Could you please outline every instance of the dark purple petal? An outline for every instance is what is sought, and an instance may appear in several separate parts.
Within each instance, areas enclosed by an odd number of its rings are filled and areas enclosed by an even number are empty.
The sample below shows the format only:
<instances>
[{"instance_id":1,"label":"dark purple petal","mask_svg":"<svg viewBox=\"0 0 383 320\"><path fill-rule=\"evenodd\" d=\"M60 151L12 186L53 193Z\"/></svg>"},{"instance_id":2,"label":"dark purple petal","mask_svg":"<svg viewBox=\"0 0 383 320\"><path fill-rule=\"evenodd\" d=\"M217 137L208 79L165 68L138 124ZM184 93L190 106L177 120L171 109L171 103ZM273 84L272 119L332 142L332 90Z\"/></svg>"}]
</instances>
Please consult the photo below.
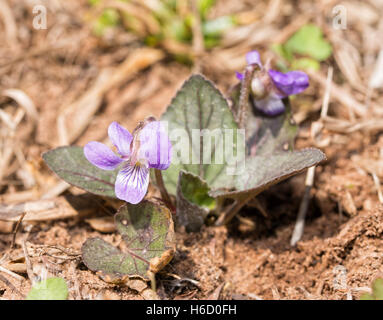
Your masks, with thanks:
<instances>
[{"instance_id":1,"label":"dark purple petal","mask_svg":"<svg viewBox=\"0 0 383 320\"><path fill-rule=\"evenodd\" d=\"M115 191L116 197L120 199L133 204L137 204L143 199L146 194L148 188L149 180L149 169L145 166L136 165L134 166L127 165L118 173L115 184Z\"/></svg>"},{"instance_id":2,"label":"dark purple petal","mask_svg":"<svg viewBox=\"0 0 383 320\"><path fill-rule=\"evenodd\" d=\"M280 72L275 70L268 70L269 74L277 88L285 95L281 95L281 97L287 97L288 95L292 95L297 94L305 90L309 85L309 79L307 74L301 71L292 71L285 73Z\"/></svg>"},{"instance_id":3,"label":"dark purple petal","mask_svg":"<svg viewBox=\"0 0 383 320\"><path fill-rule=\"evenodd\" d=\"M258 51L254 50L255 51L251 51L246 54L246 59L248 64L257 64L261 67L262 65Z\"/></svg>"},{"instance_id":4,"label":"dark purple petal","mask_svg":"<svg viewBox=\"0 0 383 320\"><path fill-rule=\"evenodd\" d=\"M132 135L129 133L130 132L121 126L116 122L113 122L109 125L108 132L109 137L113 143L116 147L120 155L125 156L129 155L130 153L130 144L132 140Z\"/></svg>"},{"instance_id":5,"label":"dark purple petal","mask_svg":"<svg viewBox=\"0 0 383 320\"><path fill-rule=\"evenodd\" d=\"M269 94L266 98L259 100L253 100L255 107L262 112L267 115L271 116L275 116L280 114L284 112L285 108L283 101L277 96L273 94Z\"/></svg>"},{"instance_id":6,"label":"dark purple petal","mask_svg":"<svg viewBox=\"0 0 383 320\"><path fill-rule=\"evenodd\" d=\"M167 133L166 127L166 123L158 121L154 121L149 123L141 130L139 138L140 138L140 144L139 159L146 159L148 162L150 168L154 168L164 170L168 168L170 164L171 160L171 152L172 146Z\"/></svg>"},{"instance_id":7,"label":"dark purple petal","mask_svg":"<svg viewBox=\"0 0 383 320\"><path fill-rule=\"evenodd\" d=\"M105 145L101 143L93 141L85 145L84 150L84 154L88 161L94 165L101 169L108 170L112 170L116 168L123 160L120 158L111 150Z\"/></svg>"},{"instance_id":8,"label":"dark purple petal","mask_svg":"<svg viewBox=\"0 0 383 320\"><path fill-rule=\"evenodd\" d=\"M242 73L236 72L236 76L238 80L242 81L244 77L244 75Z\"/></svg>"}]
</instances>

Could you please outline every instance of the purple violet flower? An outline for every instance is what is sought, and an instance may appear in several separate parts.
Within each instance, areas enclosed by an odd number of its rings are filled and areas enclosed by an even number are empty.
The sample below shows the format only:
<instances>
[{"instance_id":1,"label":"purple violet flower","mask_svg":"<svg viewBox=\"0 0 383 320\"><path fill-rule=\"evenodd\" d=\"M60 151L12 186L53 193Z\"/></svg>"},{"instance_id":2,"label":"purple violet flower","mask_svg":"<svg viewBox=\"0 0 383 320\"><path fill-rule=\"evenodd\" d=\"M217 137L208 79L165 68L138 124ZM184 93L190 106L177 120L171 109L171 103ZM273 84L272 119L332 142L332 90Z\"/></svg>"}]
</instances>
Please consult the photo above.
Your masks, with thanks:
<instances>
[{"instance_id":1,"label":"purple violet flower","mask_svg":"<svg viewBox=\"0 0 383 320\"><path fill-rule=\"evenodd\" d=\"M113 122L109 125L108 132L109 137L116 148L119 156L105 145L99 142L93 141L85 145L84 150L84 154L88 161L99 168L105 170L113 170L122 164L120 171L118 173L115 184L115 193L117 198L133 204L137 204L143 199L146 194L149 182L149 168L164 170L168 168L171 162L171 151L172 147L163 123L159 121L147 122L143 127L137 127L132 134L116 122Z\"/></svg>"},{"instance_id":2,"label":"purple violet flower","mask_svg":"<svg viewBox=\"0 0 383 320\"><path fill-rule=\"evenodd\" d=\"M266 114L272 116L282 113L285 109L282 99L288 97L288 96L297 94L305 90L309 85L309 79L307 74L301 71L291 71L284 73L263 67L261 62L259 53L256 51L251 51L246 54L246 59L248 64L258 64L261 69L256 75L252 81L251 86L252 99L255 107ZM236 75L239 80L243 80L243 74L237 72Z\"/></svg>"}]
</instances>

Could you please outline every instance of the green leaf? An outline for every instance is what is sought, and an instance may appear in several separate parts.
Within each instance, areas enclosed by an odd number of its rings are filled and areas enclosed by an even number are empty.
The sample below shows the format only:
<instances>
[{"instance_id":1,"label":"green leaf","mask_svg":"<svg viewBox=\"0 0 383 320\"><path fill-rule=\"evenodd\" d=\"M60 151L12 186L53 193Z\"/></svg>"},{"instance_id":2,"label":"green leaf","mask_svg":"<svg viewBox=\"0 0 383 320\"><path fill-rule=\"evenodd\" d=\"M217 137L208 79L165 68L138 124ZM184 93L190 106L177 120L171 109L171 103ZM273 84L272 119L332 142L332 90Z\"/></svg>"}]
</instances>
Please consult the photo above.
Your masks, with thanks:
<instances>
[{"instance_id":1,"label":"green leaf","mask_svg":"<svg viewBox=\"0 0 383 320\"><path fill-rule=\"evenodd\" d=\"M110 8L108 8L104 10L100 16L96 21L93 26L93 31L96 35L101 36L104 34L106 29L109 28L114 27L118 25L120 21L120 18L117 10Z\"/></svg>"},{"instance_id":2,"label":"green leaf","mask_svg":"<svg viewBox=\"0 0 383 320\"><path fill-rule=\"evenodd\" d=\"M328 42L323 38L323 34L321 30L318 26L311 24L307 24L299 29L286 43L285 46L286 50L296 53L309 56L319 61L326 60L332 53L332 48L329 42Z\"/></svg>"},{"instance_id":3,"label":"green leaf","mask_svg":"<svg viewBox=\"0 0 383 320\"><path fill-rule=\"evenodd\" d=\"M234 176L234 186L225 189L215 190L211 190L208 194L214 197L230 197L235 198L247 195L255 196L271 186L291 176L299 173L306 169L323 161L326 157L320 150L311 148L298 151L293 151L295 137L298 129L291 115L289 100L283 99L286 108L285 112L280 115L271 117L263 114L257 111L250 102L245 125L246 131L246 157L244 162L238 168L237 175ZM233 89L231 96L235 111L239 100L239 85ZM242 173L239 171L242 167Z\"/></svg>"},{"instance_id":4,"label":"green leaf","mask_svg":"<svg viewBox=\"0 0 383 320\"><path fill-rule=\"evenodd\" d=\"M107 242L99 238L88 239L84 244L82 248L83 261L88 268L93 271L99 271L104 277L110 281L117 281L125 276L132 277L141 277L145 279L149 279L149 273L156 273L164 267L173 257L175 249L174 227L170 211L166 207L150 201L144 201L136 205L127 204L121 207L115 217L116 226L124 241L120 245L120 249L116 248Z\"/></svg>"},{"instance_id":5,"label":"green leaf","mask_svg":"<svg viewBox=\"0 0 383 320\"><path fill-rule=\"evenodd\" d=\"M118 170L110 171L99 169L93 165L85 158L82 147L74 146L67 146L65 147L60 147L45 153L42 156L44 160L52 171L53 171L62 179L71 184L94 194L111 197L115 197L114 186L115 181Z\"/></svg>"},{"instance_id":6,"label":"green leaf","mask_svg":"<svg viewBox=\"0 0 383 320\"><path fill-rule=\"evenodd\" d=\"M360 296L360 300L383 300L383 278L376 278L378 279L374 280L371 287L372 287L372 293L365 293Z\"/></svg>"},{"instance_id":7,"label":"green leaf","mask_svg":"<svg viewBox=\"0 0 383 320\"><path fill-rule=\"evenodd\" d=\"M271 46L271 49L284 60L289 62L290 61L293 59L293 56L291 51L287 50L286 46L285 46L282 44L276 43Z\"/></svg>"},{"instance_id":8,"label":"green leaf","mask_svg":"<svg viewBox=\"0 0 383 320\"><path fill-rule=\"evenodd\" d=\"M244 167L245 168L243 174L236 176L235 185L235 190L231 191L217 190L209 192L210 195L215 197L222 196L236 198L248 194L254 197L271 186L280 182L294 175L299 173L308 168L317 164L326 159L324 153L317 149L311 148L297 151L290 151L274 154L270 156L258 156L247 158Z\"/></svg>"},{"instance_id":9,"label":"green leaf","mask_svg":"<svg viewBox=\"0 0 383 320\"><path fill-rule=\"evenodd\" d=\"M199 177L181 170L179 176L177 191L177 210L176 215L178 224L186 227L186 231L198 231L204 223L206 217L210 210L214 209L216 204L216 200L208 195L209 189L206 182L202 181Z\"/></svg>"},{"instance_id":10,"label":"green leaf","mask_svg":"<svg viewBox=\"0 0 383 320\"><path fill-rule=\"evenodd\" d=\"M208 37L213 37L220 36L221 34L234 26L235 26L235 22L232 16L224 16L211 20L206 21L202 26L202 30L204 35Z\"/></svg>"},{"instance_id":11,"label":"green leaf","mask_svg":"<svg viewBox=\"0 0 383 320\"><path fill-rule=\"evenodd\" d=\"M192 75L184 84L173 99L166 112L162 115L161 120L168 122L170 136L173 146L173 156L172 165L163 174L165 184L168 190L171 194L175 194L180 170L191 173L198 176L205 181L212 188L218 188L230 185L234 178L226 173L229 165L226 161L219 163L216 151L220 146L225 145L223 133L225 129L232 129L236 134L237 125L225 99L212 83L200 75ZM178 164L174 163L174 158L178 148L185 151L185 144L189 144L190 148L187 154L183 154L188 160L182 161ZM187 140L185 141L171 135L177 132L183 133ZM239 147L234 140L234 146L230 149L235 153ZM211 164L207 164L203 160L205 156L211 159ZM192 152L200 163L192 164L193 157ZM207 148L207 142L210 137L211 141L211 149ZM197 136L202 132L208 133L203 137ZM193 132L198 134L193 139Z\"/></svg>"},{"instance_id":12,"label":"green leaf","mask_svg":"<svg viewBox=\"0 0 383 320\"><path fill-rule=\"evenodd\" d=\"M197 7L198 5L198 10L201 16L201 17L205 18L208 13L208 11L212 8L216 1L217 0L198 0Z\"/></svg>"},{"instance_id":13,"label":"green leaf","mask_svg":"<svg viewBox=\"0 0 383 320\"><path fill-rule=\"evenodd\" d=\"M28 294L26 300L65 300L68 298L68 290L67 285L64 279L56 277L53 277L37 283L33 285Z\"/></svg>"},{"instance_id":14,"label":"green leaf","mask_svg":"<svg viewBox=\"0 0 383 320\"><path fill-rule=\"evenodd\" d=\"M372 296L372 295L368 293L365 293L361 295L360 300L375 300L374 296Z\"/></svg>"},{"instance_id":15,"label":"green leaf","mask_svg":"<svg viewBox=\"0 0 383 320\"><path fill-rule=\"evenodd\" d=\"M383 300L383 278L379 278L374 281L372 286L373 292L374 295L376 300Z\"/></svg>"},{"instance_id":16,"label":"green leaf","mask_svg":"<svg viewBox=\"0 0 383 320\"><path fill-rule=\"evenodd\" d=\"M320 69L320 65L318 61L310 58L301 58L299 59L295 59L292 61L291 68L293 70L308 70L317 71Z\"/></svg>"}]
</instances>

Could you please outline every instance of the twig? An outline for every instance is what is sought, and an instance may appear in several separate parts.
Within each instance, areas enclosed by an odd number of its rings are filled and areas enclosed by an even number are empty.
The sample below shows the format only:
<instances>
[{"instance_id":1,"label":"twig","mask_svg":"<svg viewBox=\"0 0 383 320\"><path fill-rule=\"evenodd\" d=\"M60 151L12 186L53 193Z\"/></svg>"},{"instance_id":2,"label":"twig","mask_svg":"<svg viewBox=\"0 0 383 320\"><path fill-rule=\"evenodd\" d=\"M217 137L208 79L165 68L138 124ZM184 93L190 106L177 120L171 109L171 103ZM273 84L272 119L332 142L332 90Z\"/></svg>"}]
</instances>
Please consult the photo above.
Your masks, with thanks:
<instances>
[{"instance_id":1,"label":"twig","mask_svg":"<svg viewBox=\"0 0 383 320\"><path fill-rule=\"evenodd\" d=\"M372 176L374 181L375 186L377 190L379 201L381 203L383 203L383 196L381 188L379 179L377 175L375 174L377 173L372 172Z\"/></svg>"},{"instance_id":2,"label":"twig","mask_svg":"<svg viewBox=\"0 0 383 320\"><path fill-rule=\"evenodd\" d=\"M296 244L301 238L304 230L305 218L307 211L310 198L310 192L313 185L315 172L315 166L313 166L308 169L306 177L305 187L305 191L299 210L296 222L290 243L291 246L295 246Z\"/></svg>"},{"instance_id":3,"label":"twig","mask_svg":"<svg viewBox=\"0 0 383 320\"><path fill-rule=\"evenodd\" d=\"M73 275L74 283L74 288L73 288L76 294L78 299L81 300L82 300L82 296L80 288L80 285L78 277L76 273L76 265L73 261L71 264L71 266Z\"/></svg>"},{"instance_id":4,"label":"twig","mask_svg":"<svg viewBox=\"0 0 383 320\"><path fill-rule=\"evenodd\" d=\"M12 291L16 292L18 295L22 297L23 296L16 288L8 279L1 275L0 276L0 281L4 282L6 285L10 287Z\"/></svg>"},{"instance_id":5,"label":"twig","mask_svg":"<svg viewBox=\"0 0 383 320\"><path fill-rule=\"evenodd\" d=\"M351 110L356 114L361 117L365 117L368 111L365 105L360 103L356 100L346 91L342 88L332 83L332 88L331 93L334 99ZM324 87L326 87L327 79L322 75L316 72L308 71L310 78Z\"/></svg>"},{"instance_id":6,"label":"twig","mask_svg":"<svg viewBox=\"0 0 383 320\"><path fill-rule=\"evenodd\" d=\"M28 277L33 285L35 283L35 279L32 268L31 261L30 262L28 251L26 245L26 240L23 240L22 243L22 247L25 259L27 271Z\"/></svg>"},{"instance_id":7,"label":"twig","mask_svg":"<svg viewBox=\"0 0 383 320\"><path fill-rule=\"evenodd\" d=\"M23 281L24 279L23 277L7 269L0 265L0 271L1 271L15 278L20 281Z\"/></svg>"},{"instance_id":8,"label":"twig","mask_svg":"<svg viewBox=\"0 0 383 320\"><path fill-rule=\"evenodd\" d=\"M321 114L320 116L322 120L324 118L327 116L331 90L333 74L333 68L331 65L328 69L328 72L326 82L325 92L322 105Z\"/></svg>"},{"instance_id":9,"label":"twig","mask_svg":"<svg viewBox=\"0 0 383 320\"><path fill-rule=\"evenodd\" d=\"M12 242L11 243L10 249L11 251L14 247L16 239L16 236L20 226L23 219L27 213L28 212L24 212L20 217L16 224L15 228L13 232Z\"/></svg>"}]
</instances>

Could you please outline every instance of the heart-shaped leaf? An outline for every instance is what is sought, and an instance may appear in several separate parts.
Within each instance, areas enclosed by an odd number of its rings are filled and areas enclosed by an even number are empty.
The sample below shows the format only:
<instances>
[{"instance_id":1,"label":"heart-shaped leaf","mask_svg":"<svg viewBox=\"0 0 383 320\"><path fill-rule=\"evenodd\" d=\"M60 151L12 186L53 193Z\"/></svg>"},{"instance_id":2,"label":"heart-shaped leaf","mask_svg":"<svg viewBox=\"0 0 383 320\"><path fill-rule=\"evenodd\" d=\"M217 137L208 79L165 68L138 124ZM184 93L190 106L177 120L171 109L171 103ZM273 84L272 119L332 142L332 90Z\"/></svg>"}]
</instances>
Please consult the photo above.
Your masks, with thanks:
<instances>
[{"instance_id":1,"label":"heart-shaped leaf","mask_svg":"<svg viewBox=\"0 0 383 320\"><path fill-rule=\"evenodd\" d=\"M230 187L232 190L225 189L209 191L209 195L216 197L233 197L231 198L243 197L244 195L255 196L267 188L324 160L325 156L320 150L312 148L299 151L293 151L294 142L298 129L291 115L289 100L288 98L283 100L285 107L285 111L281 114L277 116L266 116L255 109L250 99L247 112L247 120L245 124L246 132L246 160L237 168L242 168L234 178L234 188ZM238 85L231 91L231 98L234 112L238 109L240 85Z\"/></svg>"},{"instance_id":2,"label":"heart-shaped leaf","mask_svg":"<svg viewBox=\"0 0 383 320\"><path fill-rule=\"evenodd\" d=\"M238 148L236 132L237 125L225 99L212 83L200 75L192 75L184 84L173 99L166 112L162 115L161 120L168 122L170 137L173 144L173 156L172 165L163 174L165 184L171 194L175 194L180 169L198 176L207 182L210 187L217 188L230 185L232 178L227 172L229 164L225 156L221 159L222 150L224 156L227 151L236 154ZM229 131L233 133L231 144L225 141L230 138L224 134ZM181 158L178 165L173 159ZM211 164L207 164L206 158L210 159ZM177 139L182 136L187 139ZM210 149L208 141L211 141Z\"/></svg>"},{"instance_id":3,"label":"heart-shaped leaf","mask_svg":"<svg viewBox=\"0 0 383 320\"><path fill-rule=\"evenodd\" d=\"M82 147L74 146L67 146L54 149L43 154L43 158L51 170L55 172L60 178L73 185L92 193L99 195L111 197L115 197L114 186L118 170L110 171L103 170L98 168L93 165L85 158Z\"/></svg>"},{"instance_id":4,"label":"heart-shaped leaf","mask_svg":"<svg viewBox=\"0 0 383 320\"><path fill-rule=\"evenodd\" d=\"M83 261L90 270L95 271L99 271L103 276L107 276L111 279L116 280L125 276L134 277L141 277L145 279L149 279L149 273L156 273L164 267L173 257L175 250L174 227L170 211L166 207L150 201L144 201L137 205L126 204L120 208L115 217L116 228L124 240L120 245L120 250L100 238L87 239L82 248Z\"/></svg>"},{"instance_id":5,"label":"heart-shaped leaf","mask_svg":"<svg viewBox=\"0 0 383 320\"><path fill-rule=\"evenodd\" d=\"M29 300L66 300L68 296L68 288L66 283L64 279L56 277L52 277L37 283L35 283L29 292L26 299Z\"/></svg>"},{"instance_id":6,"label":"heart-shaped leaf","mask_svg":"<svg viewBox=\"0 0 383 320\"><path fill-rule=\"evenodd\" d=\"M177 191L177 209L176 216L178 225L185 226L186 231L198 231L204 223L206 217L210 210L214 209L216 204L216 200L208 195L209 189L206 182L202 181L199 177L181 170L179 176Z\"/></svg>"},{"instance_id":7,"label":"heart-shaped leaf","mask_svg":"<svg viewBox=\"0 0 383 320\"><path fill-rule=\"evenodd\" d=\"M373 282L372 287L372 293L365 293L359 298L362 300L383 300L383 278L378 278Z\"/></svg>"},{"instance_id":8,"label":"heart-shaped leaf","mask_svg":"<svg viewBox=\"0 0 383 320\"><path fill-rule=\"evenodd\" d=\"M323 38L323 34L321 30L318 26L311 24L307 24L302 27L286 42L285 47L288 51L304 55L307 55L319 61L326 60L332 53L332 48L329 42L328 42Z\"/></svg>"}]
</instances>

